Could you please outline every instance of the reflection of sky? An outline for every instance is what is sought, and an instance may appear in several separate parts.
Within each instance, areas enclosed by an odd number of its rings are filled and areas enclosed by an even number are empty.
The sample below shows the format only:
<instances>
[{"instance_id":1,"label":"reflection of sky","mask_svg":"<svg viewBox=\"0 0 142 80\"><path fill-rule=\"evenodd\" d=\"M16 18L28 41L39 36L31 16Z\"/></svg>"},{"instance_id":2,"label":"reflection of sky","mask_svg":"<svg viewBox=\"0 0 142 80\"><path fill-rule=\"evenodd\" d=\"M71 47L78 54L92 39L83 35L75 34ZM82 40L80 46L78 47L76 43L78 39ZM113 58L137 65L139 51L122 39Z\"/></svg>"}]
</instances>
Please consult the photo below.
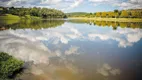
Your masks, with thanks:
<instances>
[{"instance_id":1,"label":"reflection of sky","mask_svg":"<svg viewBox=\"0 0 142 80\"><path fill-rule=\"evenodd\" d=\"M102 40L110 40L111 39L116 41L120 44L117 45L120 47L124 47L131 46L135 43L139 41L142 37L142 30L138 29L133 29L135 30L131 29L124 29L118 28L118 30L116 31L109 31L111 30L108 31L99 33L98 31L93 32L89 34L88 33L89 38L94 40L97 36L98 37Z\"/></svg>"},{"instance_id":2,"label":"reflection of sky","mask_svg":"<svg viewBox=\"0 0 142 80\"><path fill-rule=\"evenodd\" d=\"M104 27L98 27L90 25L84 24L79 24L65 23L65 24L59 27L47 29L35 30L28 29L22 30L23 29L1 31L0 34L0 51L7 52L15 57L23 60L26 62L32 62L36 65L32 65L29 69L33 74L42 76L49 75L50 75L50 79L48 76L48 79L53 80L51 79L55 80L52 75L57 75L61 76L66 74L70 74L69 77L74 77L79 74L80 69L79 69L75 66L72 63L76 60L73 58L68 58L68 56L80 55L83 53L87 53L88 56L91 50L89 49L93 43L98 42L95 46L102 47L101 44L110 42L108 43L118 45L114 47L121 48L126 48L133 47L133 45L140 41L142 37L142 29L121 28L117 28L117 30L112 30L112 28ZM121 70L117 68L113 68L108 64L106 63L101 66L95 70L97 75L98 74L99 74L106 77L109 76L115 76L120 74ZM58 63L63 63L62 67L55 64L51 63L50 58L54 58L52 57L58 57L60 58ZM92 51L92 53L95 53L96 47L93 46ZM74 44L73 42L84 42L80 44L78 43ZM97 52L97 55L99 55L102 50L100 49L101 50ZM86 58L85 57L84 64L90 64L86 62L85 63ZM76 80L80 78L75 79L73 78L69 78ZM68 78L63 77L66 79ZM83 56L86 57L88 57L87 56ZM52 49L51 47L52 44ZM106 52L107 54L107 49ZM55 74L58 73L60 74Z\"/></svg>"},{"instance_id":3,"label":"reflection of sky","mask_svg":"<svg viewBox=\"0 0 142 80\"><path fill-rule=\"evenodd\" d=\"M5 32L18 37L23 38L24 38L33 42L34 41L45 41L49 42L53 44L63 43L64 44L68 44L69 41L74 40L84 40L93 41L97 39L95 38L98 38L103 41L108 40L113 40L118 42L118 46L120 47L124 47L131 46L135 43L139 41L142 37L142 30L140 29L121 28L119 28L115 31L112 30L112 29L104 27L96 27L84 25L80 24L80 25L75 24L77 25L66 23L64 25L60 27L47 29L39 30L32 30L28 29L24 30L15 30L17 31L9 30Z\"/></svg>"},{"instance_id":4,"label":"reflection of sky","mask_svg":"<svg viewBox=\"0 0 142 80\"><path fill-rule=\"evenodd\" d=\"M7 52L11 55L12 55L25 61L33 61L35 63L48 63L48 58L46 57L49 57L49 51L47 47L42 43L40 41L36 41L30 40L26 38L22 38L22 37L16 35L13 30L8 30L10 31L6 31L0 32L0 51Z\"/></svg>"}]
</instances>

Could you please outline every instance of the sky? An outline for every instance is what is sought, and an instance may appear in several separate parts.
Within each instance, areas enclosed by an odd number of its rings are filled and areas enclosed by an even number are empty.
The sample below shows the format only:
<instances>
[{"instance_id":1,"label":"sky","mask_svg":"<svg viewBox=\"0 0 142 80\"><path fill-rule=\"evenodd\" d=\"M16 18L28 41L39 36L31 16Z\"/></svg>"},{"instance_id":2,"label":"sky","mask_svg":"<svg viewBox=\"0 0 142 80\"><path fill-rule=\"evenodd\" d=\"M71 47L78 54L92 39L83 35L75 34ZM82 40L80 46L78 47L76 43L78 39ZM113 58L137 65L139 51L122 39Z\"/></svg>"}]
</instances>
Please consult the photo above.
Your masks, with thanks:
<instances>
[{"instance_id":1,"label":"sky","mask_svg":"<svg viewBox=\"0 0 142 80\"><path fill-rule=\"evenodd\" d=\"M64 12L92 12L107 11L112 11L116 9L120 10L125 9L139 9L141 8L142 10L142 0L0 0L0 6L11 7L11 6L18 7L39 7L44 8L42 7L48 8L52 8L62 10Z\"/></svg>"}]
</instances>

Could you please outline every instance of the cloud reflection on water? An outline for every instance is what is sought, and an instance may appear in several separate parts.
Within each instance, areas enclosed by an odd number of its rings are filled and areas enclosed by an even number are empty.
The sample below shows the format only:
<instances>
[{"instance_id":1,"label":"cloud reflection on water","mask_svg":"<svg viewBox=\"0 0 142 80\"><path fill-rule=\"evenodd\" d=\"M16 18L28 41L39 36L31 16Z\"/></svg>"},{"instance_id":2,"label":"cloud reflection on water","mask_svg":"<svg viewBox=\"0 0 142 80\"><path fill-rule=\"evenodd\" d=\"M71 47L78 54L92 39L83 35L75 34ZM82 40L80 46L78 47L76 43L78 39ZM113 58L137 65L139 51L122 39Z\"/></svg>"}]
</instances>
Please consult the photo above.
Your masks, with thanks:
<instances>
[{"instance_id":1,"label":"cloud reflection on water","mask_svg":"<svg viewBox=\"0 0 142 80\"><path fill-rule=\"evenodd\" d=\"M115 69L110 66L110 65L105 63L104 65L103 63L103 66L97 69L97 73L98 73L104 76L112 76L119 75L121 73L120 69Z\"/></svg>"},{"instance_id":2,"label":"cloud reflection on water","mask_svg":"<svg viewBox=\"0 0 142 80\"><path fill-rule=\"evenodd\" d=\"M140 29L128 29L118 28L118 30L116 31L108 31L100 33L96 32L90 32L92 33L88 34L88 36L91 40L95 40L98 36L101 40L105 41L106 40L113 40L118 42L119 43L118 46L124 48L129 47L127 46L131 46L135 43L139 41L142 37L142 30Z\"/></svg>"},{"instance_id":3,"label":"cloud reflection on water","mask_svg":"<svg viewBox=\"0 0 142 80\"><path fill-rule=\"evenodd\" d=\"M10 53L15 53L10 55L15 55L15 57L23 59L25 61L33 61L36 63L40 63L40 60L44 62L42 63L48 63L48 57L51 56L61 56L60 50L59 50L56 52L57 54L51 52L48 48L48 44L43 44L42 41L45 41L51 44L57 45L60 43L64 44L68 44L70 40L84 40L95 41L97 37L101 39L100 40L104 41L107 40L113 40L118 42L118 46L123 48L124 47L132 46L135 43L139 41L142 37L142 30L140 29L132 29L128 28L122 29L124 28L118 28L117 31L114 31L110 29L108 30L109 29L100 28L105 30L100 31L99 29L97 30L96 28L92 29L93 28L88 29L88 27L82 27L87 30L82 31L80 27L74 26L73 24L65 23L64 25L60 27L47 29L37 30L33 30L27 29L23 30L21 29L15 30L11 30L1 31L0 34L0 47L1 47L0 51L2 51ZM66 51L63 53L67 55L71 54L78 53L76 52L78 48L79 47L72 47L68 50L70 51ZM42 59L37 59L40 58Z\"/></svg>"},{"instance_id":4,"label":"cloud reflection on water","mask_svg":"<svg viewBox=\"0 0 142 80\"><path fill-rule=\"evenodd\" d=\"M48 63L48 58L50 55L50 53L49 55L50 51L44 44L39 41L36 41L30 40L30 36L29 39L21 37L22 36L17 36L16 34L12 34L16 31L10 30L9 30L7 31L0 32L0 51L2 52L6 52L15 57L19 59L21 59L25 61L26 62L34 62L35 64L40 63L44 63L48 64L49 62Z\"/></svg>"},{"instance_id":5,"label":"cloud reflection on water","mask_svg":"<svg viewBox=\"0 0 142 80\"><path fill-rule=\"evenodd\" d=\"M66 61L68 60L66 56L73 55L71 54L76 55L80 54L79 50L81 46L72 45L71 47L70 44L68 44L72 41L81 41L85 40L90 41L94 41L98 38L102 41L110 40L117 41L119 47L126 48L129 46L133 46L133 44L139 41L142 37L142 29L118 28L115 32L114 30L105 28L97 27L90 28L86 27L79 27L82 25L77 26L69 23L66 23L60 27L47 29L35 30L27 29L23 30L21 29L0 31L0 51L6 52L15 57L23 60L26 62L32 62L35 64L30 66L28 71L35 75L41 75L45 77L47 79L54 80L56 79L55 75L57 75L63 78L63 75L68 74L67 76L71 77L70 80L78 80L78 78L76 79L72 78L78 75L79 77L79 69L71 63L73 62L71 61ZM96 70L98 73L104 76L112 76L119 75L121 71L118 69L113 68L108 64L104 64L104 65ZM63 52L59 49L53 51L49 49L48 44L53 44L55 46L62 44L67 45L69 45ZM60 60L63 65L61 66L60 64L60 66L50 63L50 58L52 58L53 57L60 57L59 62ZM44 76L46 75L50 75L48 78ZM44 45L43 41L46 43L48 43ZM59 74L54 74L57 73Z\"/></svg>"}]
</instances>

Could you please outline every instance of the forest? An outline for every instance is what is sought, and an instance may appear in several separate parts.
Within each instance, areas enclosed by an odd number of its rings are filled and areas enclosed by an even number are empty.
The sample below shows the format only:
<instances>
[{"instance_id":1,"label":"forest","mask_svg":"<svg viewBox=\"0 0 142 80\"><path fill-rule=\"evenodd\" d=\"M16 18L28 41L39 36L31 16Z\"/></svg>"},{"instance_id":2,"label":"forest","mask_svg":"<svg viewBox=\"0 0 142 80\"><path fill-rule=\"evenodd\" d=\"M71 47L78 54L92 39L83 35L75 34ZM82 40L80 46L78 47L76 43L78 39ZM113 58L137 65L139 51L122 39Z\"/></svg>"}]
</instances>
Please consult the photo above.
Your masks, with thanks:
<instances>
[{"instance_id":1,"label":"forest","mask_svg":"<svg viewBox=\"0 0 142 80\"><path fill-rule=\"evenodd\" d=\"M14 7L0 7L0 16L2 16L6 14L10 14L22 17L27 15L39 17L44 18L66 18L66 16L62 11L54 9L44 8L32 7L34 8L26 8L22 7L18 8Z\"/></svg>"}]
</instances>

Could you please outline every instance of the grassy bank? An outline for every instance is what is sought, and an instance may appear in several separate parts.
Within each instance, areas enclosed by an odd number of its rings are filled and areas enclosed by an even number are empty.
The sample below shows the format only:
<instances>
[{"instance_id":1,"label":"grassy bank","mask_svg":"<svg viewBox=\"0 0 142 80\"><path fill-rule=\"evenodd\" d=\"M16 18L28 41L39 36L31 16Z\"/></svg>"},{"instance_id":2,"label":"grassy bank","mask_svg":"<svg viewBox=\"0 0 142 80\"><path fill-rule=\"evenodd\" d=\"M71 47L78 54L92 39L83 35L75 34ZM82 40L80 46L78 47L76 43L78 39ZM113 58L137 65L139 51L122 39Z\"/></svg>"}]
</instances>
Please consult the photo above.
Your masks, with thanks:
<instances>
[{"instance_id":1,"label":"grassy bank","mask_svg":"<svg viewBox=\"0 0 142 80\"><path fill-rule=\"evenodd\" d=\"M95 17L97 18L93 18L81 17L70 17L67 19L80 19L89 20L102 21L109 21L122 22L142 22L142 19L138 18L99 18Z\"/></svg>"},{"instance_id":2,"label":"grassy bank","mask_svg":"<svg viewBox=\"0 0 142 80\"><path fill-rule=\"evenodd\" d=\"M0 20L10 19L15 20L19 20L20 18L21 17L9 14L4 14L6 15L0 16Z\"/></svg>"},{"instance_id":3,"label":"grassy bank","mask_svg":"<svg viewBox=\"0 0 142 80\"><path fill-rule=\"evenodd\" d=\"M27 15L21 17L14 15L8 14L4 14L6 15L0 16L0 23L8 24L8 25L12 24L17 23L21 20L40 20L42 18L38 17Z\"/></svg>"},{"instance_id":4,"label":"grassy bank","mask_svg":"<svg viewBox=\"0 0 142 80\"><path fill-rule=\"evenodd\" d=\"M11 24L19 22L20 18L21 17L9 14L5 14L7 15L0 16L0 23L9 24Z\"/></svg>"},{"instance_id":5,"label":"grassy bank","mask_svg":"<svg viewBox=\"0 0 142 80\"><path fill-rule=\"evenodd\" d=\"M4 14L6 15L0 16L0 20L8 20L6 19L11 20L9 19L14 20L27 19L40 19L42 18L38 17L27 15L21 17L19 16L8 14Z\"/></svg>"}]
</instances>

